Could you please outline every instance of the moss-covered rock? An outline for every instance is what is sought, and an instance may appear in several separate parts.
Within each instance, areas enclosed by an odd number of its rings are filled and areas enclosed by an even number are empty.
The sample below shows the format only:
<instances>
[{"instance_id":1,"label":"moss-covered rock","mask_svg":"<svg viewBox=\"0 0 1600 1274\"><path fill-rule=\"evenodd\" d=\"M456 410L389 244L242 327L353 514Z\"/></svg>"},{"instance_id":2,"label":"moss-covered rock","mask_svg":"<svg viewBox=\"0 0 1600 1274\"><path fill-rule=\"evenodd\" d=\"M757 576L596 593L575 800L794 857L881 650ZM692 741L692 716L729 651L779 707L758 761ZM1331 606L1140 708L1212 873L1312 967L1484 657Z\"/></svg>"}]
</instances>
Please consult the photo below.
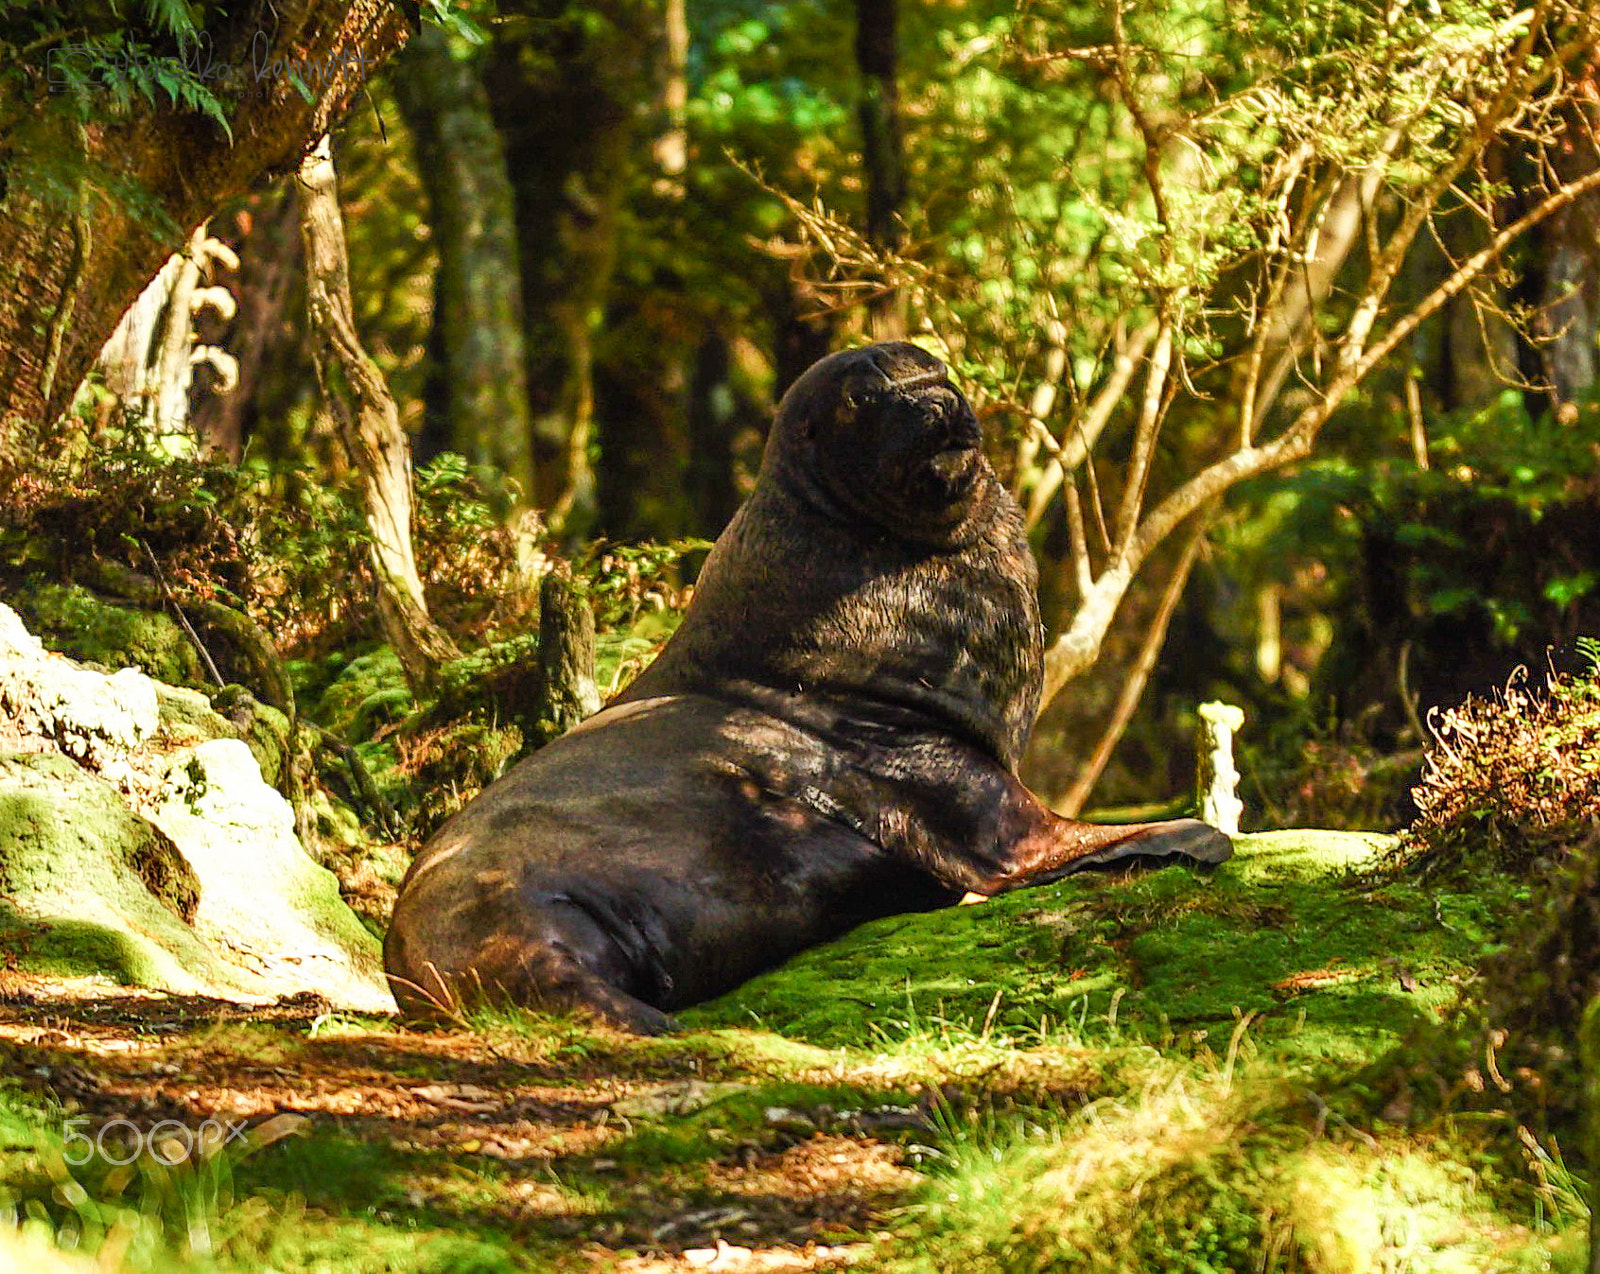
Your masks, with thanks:
<instances>
[{"instance_id":1,"label":"moss-covered rock","mask_svg":"<svg viewBox=\"0 0 1600 1274\"><path fill-rule=\"evenodd\" d=\"M262 776L269 785L278 787L289 752L289 721L282 711L258 700L244 686L233 684L216 691L211 696L211 705L237 732L236 736L246 743L260 768Z\"/></svg>"},{"instance_id":2,"label":"moss-covered rock","mask_svg":"<svg viewBox=\"0 0 1600 1274\"><path fill-rule=\"evenodd\" d=\"M195 690L164 685L129 667L108 675L45 650L12 609L0 604L0 737L11 754L0 778L0 925L35 965L171 990L270 997L313 990L346 1007L381 1010L392 1005L381 974L378 944L341 899L336 877L309 859L295 834L295 817L286 799L263 780L263 771L277 778L288 752L286 720L235 686L210 699Z\"/></svg>"},{"instance_id":3,"label":"moss-covered rock","mask_svg":"<svg viewBox=\"0 0 1600 1274\"><path fill-rule=\"evenodd\" d=\"M114 604L75 584L39 584L17 594L12 603L31 631L39 636L48 649L113 669L135 665L156 680L174 684L204 685L205 672L192 641L175 620L163 613Z\"/></svg>"},{"instance_id":4,"label":"moss-covered rock","mask_svg":"<svg viewBox=\"0 0 1600 1274\"><path fill-rule=\"evenodd\" d=\"M258 701L243 686L231 685L208 695L197 690L157 684L161 736L169 743L192 745L215 739L236 739L246 743L255 758L265 780L275 788L280 783L288 750L288 721L280 711Z\"/></svg>"},{"instance_id":5,"label":"moss-covered rock","mask_svg":"<svg viewBox=\"0 0 1600 1274\"><path fill-rule=\"evenodd\" d=\"M134 668L122 668L110 676L82 667L66 658L47 652L11 609L0 604L0 707L13 747L57 749L118 781L127 778L129 753L142 746L158 729L159 713L155 683Z\"/></svg>"},{"instance_id":6,"label":"moss-covered rock","mask_svg":"<svg viewBox=\"0 0 1600 1274\"><path fill-rule=\"evenodd\" d=\"M265 784L252 754L240 739L215 739L173 754L162 797L150 817L181 848L201 883L201 898L193 920L197 933L243 960L266 990L282 995L309 988L347 1007L381 1011L392 1006L381 974L379 945L341 899L336 876L310 859L295 836L293 812L286 799Z\"/></svg>"},{"instance_id":7,"label":"moss-covered rock","mask_svg":"<svg viewBox=\"0 0 1600 1274\"><path fill-rule=\"evenodd\" d=\"M1297 831L1239 836L1235 859L1206 874L1175 867L1129 876L1087 875L953 909L881 920L803 954L724 997L681 1014L686 1026L761 1026L813 1045L864 1047L948 1035L971 1038L988 1030L1017 1038L1106 1036L1159 1040L1179 1033L1222 1050L1242 1015L1252 1015L1251 1041L1303 1064L1362 1065L1401 1039L1420 1019L1441 1017L1493 934L1494 910L1479 893L1423 895L1408 885L1359 890L1350 886L1394 841L1375 834ZM1405 964L1396 962L1394 935L1406 933Z\"/></svg>"},{"instance_id":8,"label":"moss-covered rock","mask_svg":"<svg viewBox=\"0 0 1600 1274\"><path fill-rule=\"evenodd\" d=\"M11 754L0 756L0 928L6 948L21 967L49 974L104 975L123 983L179 992L233 993L244 989L244 979L206 947L185 922L199 907L199 878L168 837L129 809L115 788L58 754Z\"/></svg>"}]
</instances>

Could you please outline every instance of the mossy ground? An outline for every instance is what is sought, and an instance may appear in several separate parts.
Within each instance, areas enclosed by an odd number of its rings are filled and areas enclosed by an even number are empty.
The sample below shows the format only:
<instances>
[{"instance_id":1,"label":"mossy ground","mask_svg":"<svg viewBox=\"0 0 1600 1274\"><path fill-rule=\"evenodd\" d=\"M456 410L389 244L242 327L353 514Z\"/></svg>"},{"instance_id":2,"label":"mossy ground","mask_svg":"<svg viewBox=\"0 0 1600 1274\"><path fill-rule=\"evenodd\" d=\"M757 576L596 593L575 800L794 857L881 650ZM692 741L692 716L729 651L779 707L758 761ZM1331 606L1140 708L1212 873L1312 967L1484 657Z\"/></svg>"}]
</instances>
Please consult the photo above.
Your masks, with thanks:
<instances>
[{"instance_id":1,"label":"mossy ground","mask_svg":"<svg viewBox=\"0 0 1600 1274\"><path fill-rule=\"evenodd\" d=\"M1207 876L1174 868L1132 878L1079 880L951 911L880 922L683 1016L684 1034L655 1040L623 1039L573 1022L511 1015L420 1033L378 1019L330 1019L293 1002L263 1015L206 1002L0 1003L0 1032L30 1059L0 1103L0 1170L20 1215L38 1232L124 1235L125 1267L369 1271L665 1269L1128 1270L1483 1271L1584 1268L1586 1216L1576 1182L1546 1146L1536 1172L1510 1129L1372 1106L1358 1072L1393 1051L1415 1022L1439 1019L1477 963L1507 896L1499 884L1439 893L1361 879L1378 839L1318 832L1242 838L1239 857ZM63 1118L128 1119L145 1130L163 1118L261 1121L288 1111L307 1117L303 1133L201 1165L51 1168L51 1147Z\"/></svg>"}]
</instances>

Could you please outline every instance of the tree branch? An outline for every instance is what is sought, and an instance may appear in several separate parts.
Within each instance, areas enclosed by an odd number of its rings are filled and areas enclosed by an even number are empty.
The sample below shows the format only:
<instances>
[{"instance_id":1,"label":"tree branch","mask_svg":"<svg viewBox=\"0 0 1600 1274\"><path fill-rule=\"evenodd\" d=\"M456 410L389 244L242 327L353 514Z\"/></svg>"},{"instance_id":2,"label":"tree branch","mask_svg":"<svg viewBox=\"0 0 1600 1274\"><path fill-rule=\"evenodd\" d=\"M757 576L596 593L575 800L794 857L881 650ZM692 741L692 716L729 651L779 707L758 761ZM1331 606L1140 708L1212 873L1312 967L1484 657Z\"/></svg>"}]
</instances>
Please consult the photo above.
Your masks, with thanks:
<instances>
[{"instance_id":1,"label":"tree branch","mask_svg":"<svg viewBox=\"0 0 1600 1274\"><path fill-rule=\"evenodd\" d=\"M1145 634L1135 662L1126 675L1116 704L1093 754L1076 775L1073 784L1056 810L1068 817L1075 817L1084 805L1131 721L1164 643L1170 625L1211 523L1211 510L1197 517L1193 531L1169 580Z\"/></svg>"}]
</instances>

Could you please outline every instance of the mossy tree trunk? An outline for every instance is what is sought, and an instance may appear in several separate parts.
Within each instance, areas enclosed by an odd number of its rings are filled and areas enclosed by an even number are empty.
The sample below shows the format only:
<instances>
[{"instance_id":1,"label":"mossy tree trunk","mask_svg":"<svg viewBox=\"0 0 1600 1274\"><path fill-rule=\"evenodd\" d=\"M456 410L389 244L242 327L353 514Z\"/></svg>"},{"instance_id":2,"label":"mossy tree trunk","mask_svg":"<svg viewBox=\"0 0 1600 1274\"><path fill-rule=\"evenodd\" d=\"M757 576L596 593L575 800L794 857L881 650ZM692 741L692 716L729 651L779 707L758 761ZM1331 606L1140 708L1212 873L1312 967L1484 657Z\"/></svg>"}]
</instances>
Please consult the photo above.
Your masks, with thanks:
<instances>
[{"instance_id":1,"label":"mossy tree trunk","mask_svg":"<svg viewBox=\"0 0 1600 1274\"><path fill-rule=\"evenodd\" d=\"M540 716L553 730L551 737L558 737L601 709L601 701L595 678L595 624L586 593L563 570L553 570L542 580L539 653L541 693Z\"/></svg>"},{"instance_id":2,"label":"mossy tree trunk","mask_svg":"<svg viewBox=\"0 0 1600 1274\"><path fill-rule=\"evenodd\" d=\"M512 191L500 137L494 126L481 73L482 54L453 49L450 35L432 26L417 34L396 63L391 85L416 145L418 171L428 196L432 236L438 252L432 344L438 355L427 394L429 411L418 448L457 451L479 465L493 466L515 482L530 502L535 490Z\"/></svg>"},{"instance_id":3,"label":"mossy tree trunk","mask_svg":"<svg viewBox=\"0 0 1600 1274\"><path fill-rule=\"evenodd\" d=\"M258 0L215 14L207 29L217 64L250 67L252 41L270 31L273 57L326 68L309 86L309 95L288 75L262 77L230 110L231 142L217 124L191 112L136 103L127 118L77 125L51 117L43 100L0 102L31 125L59 132L52 145L67 170L78 172L75 189L63 198L58 182L31 178L14 156L0 162L5 179L0 213L0 441L21 421L37 428L61 414L124 311L182 241L223 200L245 191L263 172L294 167L308 143L334 125L376 64L404 39L402 16L390 0ZM137 191L139 207L123 195Z\"/></svg>"},{"instance_id":4,"label":"mossy tree trunk","mask_svg":"<svg viewBox=\"0 0 1600 1274\"><path fill-rule=\"evenodd\" d=\"M460 656L452 640L430 620L412 545L414 494L409 440L400 426L396 404L379 369L366 352L355 330L344 231L330 146L326 135L301 165L301 221L306 260L308 315L314 337L318 377L342 440L362 478L382 627L414 691L421 692L432 683L440 663Z\"/></svg>"}]
</instances>

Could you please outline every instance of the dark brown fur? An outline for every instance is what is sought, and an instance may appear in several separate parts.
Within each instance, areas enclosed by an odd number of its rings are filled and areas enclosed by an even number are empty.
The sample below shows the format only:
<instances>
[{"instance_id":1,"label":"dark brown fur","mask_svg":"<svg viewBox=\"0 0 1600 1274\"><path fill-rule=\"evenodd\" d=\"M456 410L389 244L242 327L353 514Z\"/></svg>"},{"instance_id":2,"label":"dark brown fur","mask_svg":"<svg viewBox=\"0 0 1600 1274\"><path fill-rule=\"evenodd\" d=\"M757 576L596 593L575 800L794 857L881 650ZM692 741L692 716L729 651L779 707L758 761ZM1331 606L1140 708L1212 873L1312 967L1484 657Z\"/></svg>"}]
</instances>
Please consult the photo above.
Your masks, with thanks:
<instances>
[{"instance_id":1,"label":"dark brown fur","mask_svg":"<svg viewBox=\"0 0 1600 1274\"><path fill-rule=\"evenodd\" d=\"M404 880L384 954L397 1000L410 1011L471 996L582 1007L636 1031L666 1028L666 1011L716 995L796 952L878 916L953 904L969 889L989 895L1133 857L1185 856L1217 862L1232 852L1226 837L1192 820L1108 828L1054 816L1014 777L1038 703L1042 649L1033 564L1017 507L982 457L977 420L936 359L903 342L835 354L806 372L781 403L756 487L709 555L684 623L654 663L613 704L494 783L432 838Z\"/></svg>"}]
</instances>

